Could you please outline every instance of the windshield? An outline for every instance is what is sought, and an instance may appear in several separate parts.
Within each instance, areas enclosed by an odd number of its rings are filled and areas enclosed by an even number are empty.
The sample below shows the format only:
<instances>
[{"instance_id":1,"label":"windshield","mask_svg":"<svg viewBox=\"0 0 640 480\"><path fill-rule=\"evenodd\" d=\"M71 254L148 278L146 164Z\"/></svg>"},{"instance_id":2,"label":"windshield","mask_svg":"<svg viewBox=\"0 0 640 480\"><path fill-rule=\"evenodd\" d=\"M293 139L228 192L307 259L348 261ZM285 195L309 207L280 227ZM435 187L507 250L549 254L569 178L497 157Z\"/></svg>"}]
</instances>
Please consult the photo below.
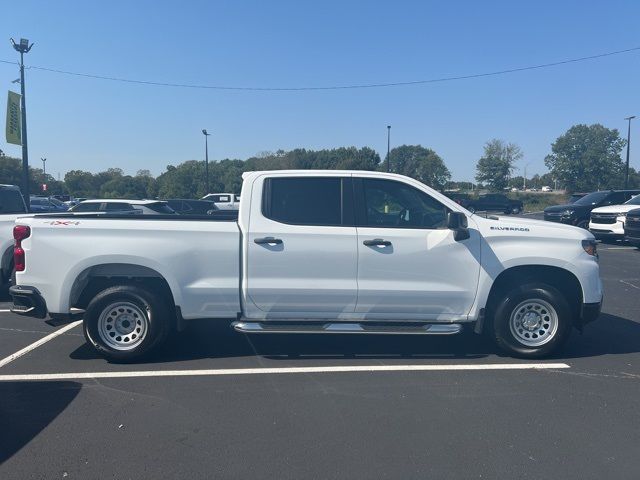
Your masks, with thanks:
<instances>
[{"instance_id":1,"label":"windshield","mask_svg":"<svg viewBox=\"0 0 640 480\"><path fill-rule=\"evenodd\" d=\"M625 202L626 205L640 205L640 195L635 195L637 196L632 197L629 201Z\"/></svg>"},{"instance_id":2,"label":"windshield","mask_svg":"<svg viewBox=\"0 0 640 480\"><path fill-rule=\"evenodd\" d=\"M598 191L600 192L595 192L588 194L574 202L574 205L582 205L586 206L595 205L599 203L607 197L611 193L607 191Z\"/></svg>"}]
</instances>

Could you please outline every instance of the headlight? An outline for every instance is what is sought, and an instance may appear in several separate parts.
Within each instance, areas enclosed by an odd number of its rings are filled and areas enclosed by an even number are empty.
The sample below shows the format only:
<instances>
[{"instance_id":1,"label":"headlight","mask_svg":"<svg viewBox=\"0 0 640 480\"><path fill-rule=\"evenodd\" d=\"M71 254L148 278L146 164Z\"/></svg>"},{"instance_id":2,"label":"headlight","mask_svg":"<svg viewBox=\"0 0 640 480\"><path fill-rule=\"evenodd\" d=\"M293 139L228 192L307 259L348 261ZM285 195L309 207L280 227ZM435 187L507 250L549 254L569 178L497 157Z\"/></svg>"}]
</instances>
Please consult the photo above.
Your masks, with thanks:
<instances>
[{"instance_id":1,"label":"headlight","mask_svg":"<svg viewBox=\"0 0 640 480\"><path fill-rule=\"evenodd\" d=\"M618 214L617 215L617 221L622 222L624 223L626 219L626 213L620 213Z\"/></svg>"},{"instance_id":2,"label":"headlight","mask_svg":"<svg viewBox=\"0 0 640 480\"><path fill-rule=\"evenodd\" d=\"M597 248L597 244L595 240L582 240L582 247L586 253L597 258L598 257Z\"/></svg>"},{"instance_id":3,"label":"headlight","mask_svg":"<svg viewBox=\"0 0 640 480\"><path fill-rule=\"evenodd\" d=\"M574 213L574 211L569 209L562 212L562 216L572 216Z\"/></svg>"}]
</instances>

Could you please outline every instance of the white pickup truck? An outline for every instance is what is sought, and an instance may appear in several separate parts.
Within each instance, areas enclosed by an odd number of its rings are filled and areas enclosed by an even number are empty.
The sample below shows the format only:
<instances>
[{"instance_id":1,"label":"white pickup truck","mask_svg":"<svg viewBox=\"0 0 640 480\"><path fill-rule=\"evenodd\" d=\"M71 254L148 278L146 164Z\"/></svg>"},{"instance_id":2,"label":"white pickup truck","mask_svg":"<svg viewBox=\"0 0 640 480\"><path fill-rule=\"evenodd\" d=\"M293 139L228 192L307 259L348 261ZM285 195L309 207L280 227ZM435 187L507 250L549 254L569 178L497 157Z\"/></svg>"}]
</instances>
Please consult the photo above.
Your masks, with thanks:
<instances>
[{"instance_id":1,"label":"white pickup truck","mask_svg":"<svg viewBox=\"0 0 640 480\"><path fill-rule=\"evenodd\" d=\"M238 220L171 216L125 216L57 215L18 219L14 230L17 285L11 287L13 311L37 317L69 315L72 308L84 310L84 332L88 343L111 361L135 360L160 345L171 332L182 329L188 320L203 318L229 322L237 331L249 334L306 333L409 334L456 334L469 324L478 333L485 331L509 354L524 357L543 357L559 349L574 326L580 329L599 315L602 293L595 239L589 232L575 227L514 217L480 217L416 180L393 174L353 171L272 171L245 173Z\"/></svg>"}]
</instances>

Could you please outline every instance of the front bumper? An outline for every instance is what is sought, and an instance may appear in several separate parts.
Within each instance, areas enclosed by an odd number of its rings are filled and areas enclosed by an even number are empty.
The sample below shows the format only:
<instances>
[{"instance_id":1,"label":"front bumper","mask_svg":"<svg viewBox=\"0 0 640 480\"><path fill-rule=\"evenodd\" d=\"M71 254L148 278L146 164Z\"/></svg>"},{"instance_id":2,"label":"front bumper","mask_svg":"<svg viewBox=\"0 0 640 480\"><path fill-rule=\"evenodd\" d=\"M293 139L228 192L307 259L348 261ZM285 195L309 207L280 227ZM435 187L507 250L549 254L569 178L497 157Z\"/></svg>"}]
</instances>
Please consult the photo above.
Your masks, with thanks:
<instances>
[{"instance_id":1,"label":"front bumper","mask_svg":"<svg viewBox=\"0 0 640 480\"><path fill-rule=\"evenodd\" d=\"M39 318L45 318L47 315L47 307L44 299L38 290L34 287L19 285L14 285L9 288L9 292L13 300L13 304L11 308L12 313Z\"/></svg>"},{"instance_id":2,"label":"front bumper","mask_svg":"<svg viewBox=\"0 0 640 480\"><path fill-rule=\"evenodd\" d=\"M585 325L596 320L599 316L601 312L602 305L602 301L595 303L582 303L580 314L576 326L580 329Z\"/></svg>"}]
</instances>

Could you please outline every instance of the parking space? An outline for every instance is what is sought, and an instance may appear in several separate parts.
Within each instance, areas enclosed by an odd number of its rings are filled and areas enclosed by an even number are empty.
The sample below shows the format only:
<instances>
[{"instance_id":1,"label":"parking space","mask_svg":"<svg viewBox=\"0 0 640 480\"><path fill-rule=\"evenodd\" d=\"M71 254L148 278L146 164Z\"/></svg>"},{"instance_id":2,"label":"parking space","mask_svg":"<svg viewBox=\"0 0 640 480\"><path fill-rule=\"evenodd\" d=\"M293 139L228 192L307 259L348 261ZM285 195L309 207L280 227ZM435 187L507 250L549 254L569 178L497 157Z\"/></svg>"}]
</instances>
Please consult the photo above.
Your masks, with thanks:
<instances>
[{"instance_id":1,"label":"parking space","mask_svg":"<svg viewBox=\"0 0 640 480\"><path fill-rule=\"evenodd\" d=\"M491 343L471 333L441 338L385 336L300 336L248 337L234 333L225 325L198 321L146 362L133 365L109 364L86 347L80 326L76 326L0 368L2 442L0 450L0 478L104 478L103 471L111 478L458 478L472 476L484 478L635 478L640 450L639 412L636 407L640 386L640 251L621 244L599 245L606 298L602 317L580 334L576 331L560 356L540 362L545 369L528 369L533 363L502 356ZM62 328L0 311L0 358L4 358ZM46 381L22 375L50 375Z\"/></svg>"}]
</instances>

